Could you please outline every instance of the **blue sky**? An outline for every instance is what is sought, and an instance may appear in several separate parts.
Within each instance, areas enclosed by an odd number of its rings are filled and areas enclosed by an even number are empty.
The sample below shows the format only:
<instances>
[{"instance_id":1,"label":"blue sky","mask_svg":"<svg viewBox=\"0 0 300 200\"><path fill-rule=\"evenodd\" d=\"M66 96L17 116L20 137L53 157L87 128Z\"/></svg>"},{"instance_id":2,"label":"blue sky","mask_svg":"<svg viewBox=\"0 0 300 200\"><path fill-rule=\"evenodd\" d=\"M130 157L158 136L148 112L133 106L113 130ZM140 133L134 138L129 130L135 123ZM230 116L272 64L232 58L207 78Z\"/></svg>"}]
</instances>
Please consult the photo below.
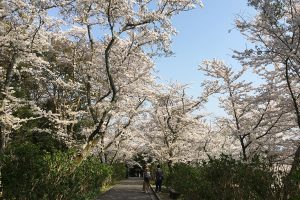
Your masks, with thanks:
<instances>
[{"instance_id":1,"label":"blue sky","mask_svg":"<svg viewBox=\"0 0 300 200\"><path fill-rule=\"evenodd\" d=\"M204 8L199 8L186 12L180 14L173 19L173 23L179 34L173 38L172 50L175 54L174 56L166 58L163 57L155 59L156 68L163 81L167 81L171 80L191 84L190 95L197 96L200 91L200 84L204 77L201 74L197 69L202 60L215 58L220 59L233 66L238 68L239 64L235 60L231 58L232 53L232 49L242 50L246 48L246 41L242 35L234 28L234 20L237 14L247 17L253 15L254 11L249 7L247 5L247 0L203 0Z\"/></svg>"}]
</instances>

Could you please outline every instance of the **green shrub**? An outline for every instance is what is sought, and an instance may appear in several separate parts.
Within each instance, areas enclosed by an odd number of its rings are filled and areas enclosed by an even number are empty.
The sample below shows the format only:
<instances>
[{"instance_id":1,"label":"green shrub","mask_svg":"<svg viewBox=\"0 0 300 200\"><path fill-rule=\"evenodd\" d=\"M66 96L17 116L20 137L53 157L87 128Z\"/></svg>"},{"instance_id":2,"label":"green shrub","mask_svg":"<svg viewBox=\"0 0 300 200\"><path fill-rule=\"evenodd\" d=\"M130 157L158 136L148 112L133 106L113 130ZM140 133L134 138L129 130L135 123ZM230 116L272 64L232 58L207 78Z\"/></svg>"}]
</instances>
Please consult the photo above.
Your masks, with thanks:
<instances>
[{"instance_id":1,"label":"green shrub","mask_svg":"<svg viewBox=\"0 0 300 200\"><path fill-rule=\"evenodd\" d=\"M286 177L287 181L286 179L287 189L287 193L289 197L288 199L295 200L299 200L300 198L300 186L299 188L300 182L300 171L299 169L294 171Z\"/></svg>"},{"instance_id":2,"label":"green shrub","mask_svg":"<svg viewBox=\"0 0 300 200\"><path fill-rule=\"evenodd\" d=\"M2 158L2 180L4 196L4 199L42 199L43 195L43 190L46 186L44 181L39 177L45 177L49 167L46 162L44 162L43 156L37 146L29 143L25 143L18 146L14 146L8 149L9 153L10 154Z\"/></svg>"},{"instance_id":3,"label":"green shrub","mask_svg":"<svg viewBox=\"0 0 300 200\"><path fill-rule=\"evenodd\" d=\"M46 152L36 145L31 143L22 143L24 144L13 145L7 149L2 159L2 171L3 193L4 199L37 200L49 199L50 200L56 199L73 200L93 199L100 191L100 187L111 184L113 180L117 180L124 177L122 174L124 171L120 164L116 164L113 166L102 164L98 158L90 157L85 160L73 170L75 164L73 158L74 152L70 151L64 152L58 151L51 153Z\"/></svg>"},{"instance_id":4,"label":"green shrub","mask_svg":"<svg viewBox=\"0 0 300 200\"><path fill-rule=\"evenodd\" d=\"M87 195L88 196L95 196L100 191L100 187L110 184L112 181L112 175L113 171L111 167L105 164L102 164L98 158L92 157L90 157L84 161L80 166L76 168L75 172L71 175L70 180L70 184L71 182L70 188L72 188L72 193L77 195L76 199L85 199ZM71 198L68 199L74 199L75 197Z\"/></svg>"},{"instance_id":5,"label":"green shrub","mask_svg":"<svg viewBox=\"0 0 300 200\"><path fill-rule=\"evenodd\" d=\"M124 163L115 163L111 165L113 173L112 174L112 178L114 182L117 181L124 179L126 176L126 168Z\"/></svg>"},{"instance_id":6,"label":"green shrub","mask_svg":"<svg viewBox=\"0 0 300 200\"><path fill-rule=\"evenodd\" d=\"M209 161L196 166L192 166L184 164L176 164L173 169L173 173L170 174L166 183L183 194L184 199L194 200L201 199L279 199L281 190L278 179L275 172L266 164L262 162L257 158L248 163L231 158L231 157L222 155L219 159L212 159Z\"/></svg>"}]
</instances>

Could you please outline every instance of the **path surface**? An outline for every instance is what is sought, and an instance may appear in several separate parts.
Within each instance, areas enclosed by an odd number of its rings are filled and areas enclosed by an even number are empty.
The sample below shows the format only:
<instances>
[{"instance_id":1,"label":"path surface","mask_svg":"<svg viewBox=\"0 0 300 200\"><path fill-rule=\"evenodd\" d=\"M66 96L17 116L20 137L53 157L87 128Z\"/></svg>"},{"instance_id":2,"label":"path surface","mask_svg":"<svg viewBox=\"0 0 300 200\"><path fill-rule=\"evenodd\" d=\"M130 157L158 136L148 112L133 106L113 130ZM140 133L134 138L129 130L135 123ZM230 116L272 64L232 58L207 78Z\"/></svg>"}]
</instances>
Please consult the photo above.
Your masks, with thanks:
<instances>
[{"instance_id":1,"label":"path surface","mask_svg":"<svg viewBox=\"0 0 300 200\"><path fill-rule=\"evenodd\" d=\"M149 194L142 191L142 187L143 181L141 178L130 178L120 182L120 183L116 185L108 191L105 193L99 196L96 200L156 200L156 198L151 190L150 190Z\"/></svg>"}]
</instances>

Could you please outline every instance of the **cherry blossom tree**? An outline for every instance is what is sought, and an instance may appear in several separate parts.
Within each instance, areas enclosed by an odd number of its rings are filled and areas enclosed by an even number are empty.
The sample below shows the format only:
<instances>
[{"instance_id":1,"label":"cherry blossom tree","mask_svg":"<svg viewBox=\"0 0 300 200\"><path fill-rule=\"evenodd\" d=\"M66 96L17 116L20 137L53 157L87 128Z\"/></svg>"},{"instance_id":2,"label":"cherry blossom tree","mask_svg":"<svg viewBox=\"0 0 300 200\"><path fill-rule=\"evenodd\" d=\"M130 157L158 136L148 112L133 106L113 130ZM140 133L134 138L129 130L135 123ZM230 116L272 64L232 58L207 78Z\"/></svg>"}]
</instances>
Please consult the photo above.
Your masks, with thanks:
<instances>
[{"instance_id":1,"label":"cherry blossom tree","mask_svg":"<svg viewBox=\"0 0 300 200\"><path fill-rule=\"evenodd\" d=\"M219 100L221 108L223 108L227 115L219 118L218 123L233 135L239 141L243 159L246 160L256 153L268 152L269 154L273 154L275 150L281 147L282 140L281 136L283 132L288 133L292 127L289 121L289 115L287 111L281 109L281 105L277 105L276 96L272 95L272 88L263 87L264 91L260 87L254 88L252 82L247 82L242 79L246 72L246 67L242 68L239 72L234 72L233 69L221 61L215 60L210 61L204 61L202 65L200 65L200 70L209 78L202 84L207 85L213 85L217 88L216 93L220 94Z\"/></svg>"},{"instance_id":2,"label":"cherry blossom tree","mask_svg":"<svg viewBox=\"0 0 300 200\"><path fill-rule=\"evenodd\" d=\"M82 1L74 2L70 1L62 4L60 13L73 24L77 24L86 29L86 34L89 44L91 74L87 74L85 80L86 84L88 108L93 121L94 126L88 135L87 141L83 155L89 152L93 145L101 143L100 152L102 160L104 161L106 145L104 140L107 133L112 131L115 139L123 134L124 130L128 128L135 114L134 113L142 104L146 97L145 91L142 85L147 85L151 80L150 73L153 66L150 59L154 56L163 53L169 55L170 51L171 35L176 33L170 22L171 17L182 11L189 10L199 3L198 1L134 1L112 1ZM95 87L93 78L98 71L103 73L98 77L104 85L96 91L102 92L95 97L92 96L93 87ZM121 113L126 111L126 115ZM95 70L98 66L99 70Z\"/></svg>"},{"instance_id":3,"label":"cherry blossom tree","mask_svg":"<svg viewBox=\"0 0 300 200\"><path fill-rule=\"evenodd\" d=\"M11 131L17 129L27 121L32 119L26 118L21 118L13 114L18 109L25 106L30 106L36 116L34 118L46 115L46 113L42 113L40 108L32 98L30 94L22 94L21 89L22 85L21 76L29 70L32 76L36 75L36 71L31 68L33 66L41 69L47 64L41 57L41 52L50 47L50 42L48 39L50 32L48 30L55 27L55 21L51 21L47 15L46 10L51 7L50 2L38 3L16 0L10 1L2 1L0 4L0 28L1 26L0 35L1 72L0 79L0 91L1 115L0 119L1 147L1 151L3 150L8 140Z\"/></svg>"},{"instance_id":4,"label":"cherry blossom tree","mask_svg":"<svg viewBox=\"0 0 300 200\"><path fill-rule=\"evenodd\" d=\"M47 119L47 127L36 127L33 131L46 131L71 146L76 146L82 150L78 159L78 164L94 150L98 149L102 161L106 162L109 149L116 144L122 142L125 135L129 135L133 131L128 131L144 105L150 91L149 86L154 83L152 57L171 54L170 48L171 38L176 32L171 23L171 18L183 11L187 11L202 3L196 0L164 1L121 1L117 0L103 1L87 1L83 0L75 1L58 1L54 0L37 1L10 0L1 3L1 64L1 114L1 150L4 146L4 137L8 138L12 128L17 128L21 124L31 119L23 119L13 114L20 107L29 106L34 112L32 119ZM18 88L27 93L19 96Z\"/></svg>"},{"instance_id":5,"label":"cherry blossom tree","mask_svg":"<svg viewBox=\"0 0 300 200\"><path fill-rule=\"evenodd\" d=\"M256 18L247 20L241 17L236 20L236 26L247 39L255 45L253 49L248 49L242 52L236 52L236 56L244 65L248 65L254 68L257 73L267 80L276 80L278 89L280 93L285 95L286 99L285 107L287 106L290 108L294 118L294 128L299 131L300 124L299 105L299 41L299 11L300 5L298 1L290 0L279 1L279 0L258 1L253 0L249 1L249 5L256 9L257 13ZM297 148L294 155L294 160L292 164L291 173L298 170L300 165L300 155L299 134L295 139L295 141Z\"/></svg>"},{"instance_id":6,"label":"cherry blossom tree","mask_svg":"<svg viewBox=\"0 0 300 200\"><path fill-rule=\"evenodd\" d=\"M150 99L151 105L149 111L148 122L145 124L143 129L146 130L148 141L149 151L153 152L156 160L167 162L170 169L172 168L173 163L180 162L189 162L197 160L201 157L202 159L205 154L203 149L207 141L206 137L209 133L208 128L203 118L203 114L200 109L206 103L207 99L205 95L202 96L196 99L189 97L185 92L186 86L178 84L171 84L169 85L163 85L164 89L158 90L156 94Z\"/></svg>"}]
</instances>

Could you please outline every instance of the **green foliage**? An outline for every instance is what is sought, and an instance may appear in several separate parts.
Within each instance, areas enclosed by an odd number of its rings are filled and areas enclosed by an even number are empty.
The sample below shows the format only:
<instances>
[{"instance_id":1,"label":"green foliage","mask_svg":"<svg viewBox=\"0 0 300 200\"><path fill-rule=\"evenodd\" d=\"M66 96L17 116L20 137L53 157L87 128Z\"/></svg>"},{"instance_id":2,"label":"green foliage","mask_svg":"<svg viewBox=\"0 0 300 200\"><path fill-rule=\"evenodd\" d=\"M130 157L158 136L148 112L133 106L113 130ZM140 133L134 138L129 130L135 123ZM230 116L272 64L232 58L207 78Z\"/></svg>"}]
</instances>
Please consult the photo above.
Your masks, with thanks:
<instances>
[{"instance_id":1,"label":"green foliage","mask_svg":"<svg viewBox=\"0 0 300 200\"><path fill-rule=\"evenodd\" d=\"M61 150L65 151L67 150L67 146L61 141L55 138L53 138L52 134L46 131L42 132L43 131L33 131L34 129L35 128L55 130L52 126L50 121L43 117L41 118L33 119L28 121L22 125L19 129L12 132L10 137L11 137L13 145L25 143L29 142L35 144L45 151L48 152L53 152L57 150ZM24 106L19 108L14 112L14 116L21 118L25 118L38 117L33 114L33 113L29 106Z\"/></svg>"},{"instance_id":2,"label":"green foliage","mask_svg":"<svg viewBox=\"0 0 300 200\"><path fill-rule=\"evenodd\" d=\"M286 183L288 187L287 190L288 188L289 199L294 200L299 200L300 198L300 186L299 188L300 182L300 169L296 170L287 177L288 178L289 178L287 183Z\"/></svg>"},{"instance_id":3,"label":"green foliage","mask_svg":"<svg viewBox=\"0 0 300 200\"><path fill-rule=\"evenodd\" d=\"M125 177L123 168L118 164L111 166L101 163L99 159L94 157L90 157L83 161L80 166L76 167L73 171L75 162L73 158L74 152L70 150L66 152L58 151L50 153L43 150L38 145L28 142L26 143L11 145L7 150L2 158L2 171L3 193L4 199L36 200L45 199L58 199L71 200L92 199L99 193L101 187L111 183L115 180Z\"/></svg>"},{"instance_id":4,"label":"green foliage","mask_svg":"<svg viewBox=\"0 0 300 200\"><path fill-rule=\"evenodd\" d=\"M167 184L174 188L178 191L182 193L185 199L193 200L202 199L278 199L281 191L278 178L268 165L262 162L257 158L247 163L232 158L228 156L223 155L218 159L212 159L197 166L192 166L184 164L176 164L167 179Z\"/></svg>"},{"instance_id":5,"label":"green foliage","mask_svg":"<svg viewBox=\"0 0 300 200\"><path fill-rule=\"evenodd\" d=\"M9 149L8 148L9 154L2 158L2 180L4 195L4 199L41 199L42 195L42 188L46 187L43 180L40 179L40 177L45 177L48 170L48 167L46 161L45 163L43 157L40 153L38 146L31 144L24 144L20 144L18 147L14 146Z\"/></svg>"},{"instance_id":6,"label":"green foliage","mask_svg":"<svg viewBox=\"0 0 300 200\"><path fill-rule=\"evenodd\" d=\"M124 163L115 163L111 165L112 169L112 180L115 181L121 180L125 178L126 176L126 168Z\"/></svg>"},{"instance_id":7,"label":"green foliage","mask_svg":"<svg viewBox=\"0 0 300 200\"><path fill-rule=\"evenodd\" d=\"M49 163L53 165L50 170L52 170L50 174L51 180L49 181L52 185L52 188L49 188L49 195L46 199L56 199L63 195L64 199L88 199L93 197L99 193L101 187L112 183L112 179L113 171L112 167L101 163L98 159L94 157L90 157L87 159L78 167L73 172L69 170L72 169L73 163L70 157L73 153L68 155L64 153L58 153L53 159L53 156L49 157Z\"/></svg>"}]
</instances>

